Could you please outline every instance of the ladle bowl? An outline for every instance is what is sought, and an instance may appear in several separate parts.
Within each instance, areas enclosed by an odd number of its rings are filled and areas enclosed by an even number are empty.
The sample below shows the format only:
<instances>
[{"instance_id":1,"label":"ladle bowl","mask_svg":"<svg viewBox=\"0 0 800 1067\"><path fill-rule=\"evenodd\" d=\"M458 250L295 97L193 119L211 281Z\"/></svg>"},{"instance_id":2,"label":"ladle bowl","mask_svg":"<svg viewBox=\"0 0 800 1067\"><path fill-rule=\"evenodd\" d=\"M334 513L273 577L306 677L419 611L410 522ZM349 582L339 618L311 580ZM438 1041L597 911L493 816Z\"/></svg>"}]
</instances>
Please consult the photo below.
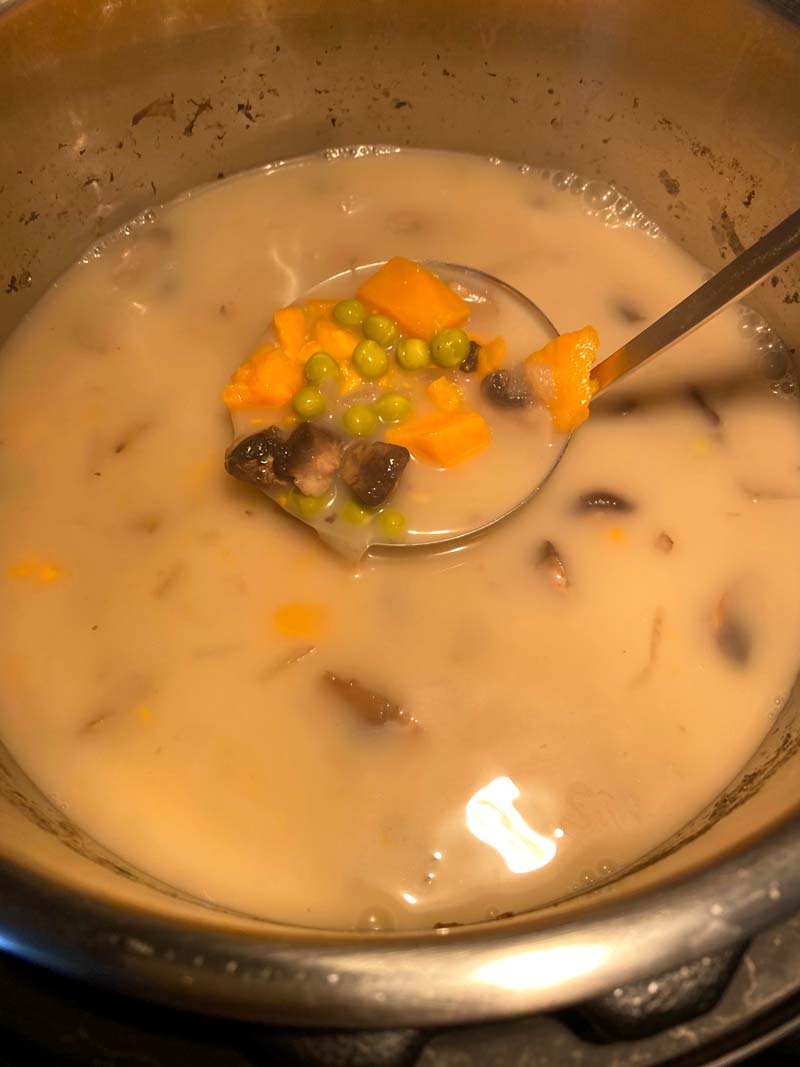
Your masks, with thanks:
<instances>
[{"instance_id":1,"label":"ladle bowl","mask_svg":"<svg viewBox=\"0 0 800 1067\"><path fill-rule=\"evenodd\" d=\"M799 208L644 330L593 367L590 376L595 388L593 399L624 376L684 338L747 293L800 250L800 212ZM547 313L527 295L485 270L444 261L428 260L423 263L452 287L479 313L483 305L493 307L505 333L508 326L522 333L526 342L519 354L521 358L559 334ZM378 538L369 542L369 549L403 549L442 546L480 536L530 502L555 470L572 435L555 436L545 470L532 464L530 490L492 517L472 527L414 531L414 540L401 542ZM361 265L331 276L304 295L304 300L356 291L361 280L382 266L383 262ZM329 535L324 528L308 522L335 548L354 555L352 542ZM294 512L288 512L300 521L308 521ZM519 316L527 320L520 331Z\"/></svg>"}]
</instances>

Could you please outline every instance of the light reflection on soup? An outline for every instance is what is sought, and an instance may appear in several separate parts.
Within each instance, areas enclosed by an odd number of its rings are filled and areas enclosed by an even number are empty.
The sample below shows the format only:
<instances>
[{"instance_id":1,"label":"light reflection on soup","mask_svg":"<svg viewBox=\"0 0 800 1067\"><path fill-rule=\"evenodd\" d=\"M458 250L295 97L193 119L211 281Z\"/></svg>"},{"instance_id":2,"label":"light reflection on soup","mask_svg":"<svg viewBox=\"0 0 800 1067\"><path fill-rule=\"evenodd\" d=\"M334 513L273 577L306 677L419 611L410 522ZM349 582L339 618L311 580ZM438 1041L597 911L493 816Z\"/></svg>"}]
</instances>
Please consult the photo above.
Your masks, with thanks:
<instances>
[{"instance_id":1,"label":"light reflection on soup","mask_svg":"<svg viewBox=\"0 0 800 1067\"><path fill-rule=\"evenodd\" d=\"M631 862L675 831L723 788L757 746L794 677L800 637L800 423L795 402L776 395L756 369L756 352L732 310L632 379L624 402L599 404L535 503L482 540L453 552L370 557L350 565L222 468L230 431L220 389L263 335L270 313L341 270L398 256L473 264L530 293L562 331L593 323L605 354L696 286L705 272L634 215L603 220L546 175L446 153L404 152L310 160L225 181L166 207L67 273L11 339L0 363L0 628L0 728L22 765L75 821L139 867L204 898L284 921L345 928L416 927L472 920L543 905ZM480 496L479 478L463 489Z\"/></svg>"}]
</instances>

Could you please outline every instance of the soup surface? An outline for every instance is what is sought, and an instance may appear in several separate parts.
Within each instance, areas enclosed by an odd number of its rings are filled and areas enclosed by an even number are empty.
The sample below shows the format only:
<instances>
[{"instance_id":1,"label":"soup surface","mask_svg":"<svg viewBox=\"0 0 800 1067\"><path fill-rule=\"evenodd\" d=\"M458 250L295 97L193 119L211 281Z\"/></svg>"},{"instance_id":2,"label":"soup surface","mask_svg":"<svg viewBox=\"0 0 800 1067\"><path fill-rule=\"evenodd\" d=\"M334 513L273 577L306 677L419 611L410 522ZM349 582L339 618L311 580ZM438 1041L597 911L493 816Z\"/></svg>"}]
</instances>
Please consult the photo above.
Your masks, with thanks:
<instances>
[{"instance_id":1,"label":"soup surface","mask_svg":"<svg viewBox=\"0 0 800 1067\"><path fill-rule=\"evenodd\" d=\"M70 817L131 863L201 898L286 922L343 928L427 928L536 907L602 879L658 845L716 796L756 748L794 679L800 636L800 423L790 381L768 382L753 337L770 338L729 311L600 401L537 499L480 540L440 553L394 550L348 563L256 491L227 476L221 461L232 432L220 394L232 371L263 337L271 313L338 271L399 256L471 264L531 294L562 332L593 324L604 355L699 284L705 273L610 189L576 179L448 153L362 150L299 161L217 183L133 222L65 274L13 336L0 361L0 730L23 767ZM485 489L475 476L463 488L478 498Z\"/></svg>"}]
</instances>

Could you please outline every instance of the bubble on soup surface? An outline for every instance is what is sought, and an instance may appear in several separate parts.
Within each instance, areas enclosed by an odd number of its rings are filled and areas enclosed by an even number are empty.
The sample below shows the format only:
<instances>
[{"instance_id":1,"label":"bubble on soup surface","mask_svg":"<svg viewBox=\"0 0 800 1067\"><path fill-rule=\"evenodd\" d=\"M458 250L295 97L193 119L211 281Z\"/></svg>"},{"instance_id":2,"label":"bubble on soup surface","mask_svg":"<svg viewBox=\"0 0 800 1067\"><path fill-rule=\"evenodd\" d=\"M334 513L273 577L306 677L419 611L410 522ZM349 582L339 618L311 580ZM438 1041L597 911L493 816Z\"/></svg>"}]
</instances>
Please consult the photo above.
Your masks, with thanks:
<instances>
[{"instance_id":1,"label":"bubble on soup surface","mask_svg":"<svg viewBox=\"0 0 800 1067\"><path fill-rule=\"evenodd\" d=\"M797 373L789 350L785 343L768 322L756 310L742 304L739 309L739 329L753 346L756 354L758 368L768 381L771 392L778 396L789 398L793 397L798 393Z\"/></svg>"},{"instance_id":2,"label":"bubble on soup surface","mask_svg":"<svg viewBox=\"0 0 800 1067\"><path fill-rule=\"evenodd\" d=\"M123 241L135 235L143 228L153 225L157 218L157 212L153 209L146 209L129 221L122 227L105 236L83 254L79 262L84 266L95 260L100 259L109 248L118 242Z\"/></svg>"},{"instance_id":3,"label":"bubble on soup surface","mask_svg":"<svg viewBox=\"0 0 800 1067\"><path fill-rule=\"evenodd\" d=\"M572 887L572 892L584 892L596 886L611 876L618 869L618 865L610 860L604 860L597 863L597 865L591 868L587 868L580 872L577 882Z\"/></svg>"},{"instance_id":4,"label":"bubble on soup surface","mask_svg":"<svg viewBox=\"0 0 800 1067\"><path fill-rule=\"evenodd\" d=\"M594 885L597 880L595 872L589 869L585 869L578 875L578 880L573 887L574 891L582 891Z\"/></svg>"},{"instance_id":5,"label":"bubble on soup surface","mask_svg":"<svg viewBox=\"0 0 800 1067\"><path fill-rule=\"evenodd\" d=\"M619 195L614 188L606 183L597 181L591 181L586 184L584 191L584 197L588 206L596 211L615 206L620 199Z\"/></svg>"},{"instance_id":6,"label":"bubble on soup surface","mask_svg":"<svg viewBox=\"0 0 800 1067\"><path fill-rule=\"evenodd\" d=\"M564 171L555 171L551 172L545 171L544 174L550 181L553 186L560 191L565 191L569 188L571 183L575 176L573 173Z\"/></svg>"},{"instance_id":7,"label":"bubble on soup surface","mask_svg":"<svg viewBox=\"0 0 800 1067\"><path fill-rule=\"evenodd\" d=\"M374 156L390 155L399 153L403 150L396 146L381 144L371 145L367 144L328 148L321 153L323 159L330 162L345 159L356 159Z\"/></svg>"},{"instance_id":8,"label":"bubble on soup surface","mask_svg":"<svg viewBox=\"0 0 800 1067\"><path fill-rule=\"evenodd\" d=\"M624 227L641 230L653 238L662 235L659 226L649 218L611 184L595 180L587 180L575 172L542 170L541 174L555 189L581 197L586 205L589 214L600 218L607 227L612 228Z\"/></svg>"}]
</instances>

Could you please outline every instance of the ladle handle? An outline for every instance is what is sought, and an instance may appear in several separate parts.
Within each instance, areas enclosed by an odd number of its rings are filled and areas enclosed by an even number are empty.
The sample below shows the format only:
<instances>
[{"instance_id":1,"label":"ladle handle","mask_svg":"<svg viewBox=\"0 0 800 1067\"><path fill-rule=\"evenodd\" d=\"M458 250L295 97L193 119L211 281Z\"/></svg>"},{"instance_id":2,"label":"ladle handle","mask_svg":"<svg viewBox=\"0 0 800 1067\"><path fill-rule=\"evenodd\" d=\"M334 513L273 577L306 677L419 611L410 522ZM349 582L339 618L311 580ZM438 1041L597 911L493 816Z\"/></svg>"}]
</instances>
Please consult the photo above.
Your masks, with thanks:
<instances>
[{"instance_id":1,"label":"ladle handle","mask_svg":"<svg viewBox=\"0 0 800 1067\"><path fill-rule=\"evenodd\" d=\"M766 234L681 302L593 368L591 376L600 391L622 376L686 336L750 290L800 250L800 208Z\"/></svg>"}]
</instances>

